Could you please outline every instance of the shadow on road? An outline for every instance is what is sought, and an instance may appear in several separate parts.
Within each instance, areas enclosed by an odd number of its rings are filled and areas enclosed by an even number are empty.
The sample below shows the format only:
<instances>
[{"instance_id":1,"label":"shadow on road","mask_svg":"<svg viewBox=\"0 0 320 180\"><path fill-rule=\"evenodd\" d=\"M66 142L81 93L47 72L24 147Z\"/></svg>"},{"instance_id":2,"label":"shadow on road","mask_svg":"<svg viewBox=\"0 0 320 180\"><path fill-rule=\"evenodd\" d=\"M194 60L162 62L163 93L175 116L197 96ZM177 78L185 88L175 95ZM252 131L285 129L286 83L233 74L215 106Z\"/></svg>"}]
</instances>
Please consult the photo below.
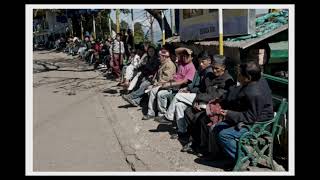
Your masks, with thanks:
<instances>
[{"instance_id":1,"label":"shadow on road","mask_svg":"<svg viewBox=\"0 0 320 180\"><path fill-rule=\"evenodd\" d=\"M229 164L231 163L223 160L214 160L207 158L206 158L199 157L194 160L196 163L212 167L217 168L223 169L225 171L232 171L234 164Z\"/></svg>"},{"instance_id":2,"label":"shadow on road","mask_svg":"<svg viewBox=\"0 0 320 180\"><path fill-rule=\"evenodd\" d=\"M113 89L107 89L102 92L104 93L112 94L116 94L119 92L117 90Z\"/></svg>"},{"instance_id":3,"label":"shadow on road","mask_svg":"<svg viewBox=\"0 0 320 180\"><path fill-rule=\"evenodd\" d=\"M130 104L127 104L125 105L118 106L118 108L125 108L136 107Z\"/></svg>"},{"instance_id":4,"label":"shadow on road","mask_svg":"<svg viewBox=\"0 0 320 180\"><path fill-rule=\"evenodd\" d=\"M171 124L159 124L156 129L150 129L149 132L169 132L169 134L171 134L175 133L176 130L174 129L173 128Z\"/></svg>"}]
</instances>

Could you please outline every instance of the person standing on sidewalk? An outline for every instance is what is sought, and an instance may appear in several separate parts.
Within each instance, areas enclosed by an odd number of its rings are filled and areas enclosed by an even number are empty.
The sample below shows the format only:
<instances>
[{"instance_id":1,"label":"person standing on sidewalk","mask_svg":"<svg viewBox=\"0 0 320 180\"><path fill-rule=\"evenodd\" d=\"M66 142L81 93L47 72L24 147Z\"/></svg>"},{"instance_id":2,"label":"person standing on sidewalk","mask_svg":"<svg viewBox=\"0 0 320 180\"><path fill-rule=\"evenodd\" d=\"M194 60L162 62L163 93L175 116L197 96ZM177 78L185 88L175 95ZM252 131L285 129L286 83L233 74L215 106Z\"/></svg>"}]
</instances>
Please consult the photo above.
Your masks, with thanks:
<instances>
[{"instance_id":1,"label":"person standing on sidewalk","mask_svg":"<svg viewBox=\"0 0 320 180\"><path fill-rule=\"evenodd\" d=\"M119 32L116 36L116 38L113 42L110 48L111 60L112 74L114 75L115 79L119 80L120 79L121 71L121 67L123 60L125 51L124 47L124 43L120 40L120 35Z\"/></svg>"}]
</instances>

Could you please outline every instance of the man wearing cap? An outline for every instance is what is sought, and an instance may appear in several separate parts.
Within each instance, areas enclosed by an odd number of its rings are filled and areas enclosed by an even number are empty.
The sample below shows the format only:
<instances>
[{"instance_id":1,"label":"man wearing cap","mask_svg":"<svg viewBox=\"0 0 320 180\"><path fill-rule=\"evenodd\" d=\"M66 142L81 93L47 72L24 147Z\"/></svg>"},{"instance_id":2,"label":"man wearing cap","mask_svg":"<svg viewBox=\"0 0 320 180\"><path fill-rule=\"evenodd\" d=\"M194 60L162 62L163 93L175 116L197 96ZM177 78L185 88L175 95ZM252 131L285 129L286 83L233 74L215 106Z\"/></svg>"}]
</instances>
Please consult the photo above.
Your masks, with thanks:
<instances>
[{"instance_id":1,"label":"man wearing cap","mask_svg":"<svg viewBox=\"0 0 320 180\"><path fill-rule=\"evenodd\" d=\"M148 114L142 119L150 119L154 117L155 117L154 105L154 101L157 97L158 116L162 116L166 113L167 101L168 97L172 95L173 91L177 91L179 88L183 88L185 87L192 82L196 71L195 67L192 61L193 57L192 56L192 52L190 49L186 48L177 48L175 51L177 55L181 62L178 67L178 71L176 75L174 75L172 80L168 82L164 83L159 83L160 87L154 88L154 89L150 91L148 107Z\"/></svg>"},{"instance_id":2,"label":"man wearing cap","mask_svg":"<svg viewBox=\"0 0 320 180\"><path fill-rule=\"evenodd\" d=\"M138 90L137 90L133 92L128 95L124 95L122 96L126 101L135 106L137 106L140 102L142 96L145 92L146 89L153 89L150 91L153 91L154 87L158 87L160 83L161 84L167 82L173 78L173 76L176 72L176 68L173 62L171 61L169 51L163 48L164 49L161 49L159 53L160 57L160 66L156 74L153 78L151 82L146 78L143 80ZM144 120L147 118L143 118Z\"/></svg>"},{"instance_id":3,"label":"man wearing cap","mask_svg":"<svg viewBox=\"0 0 320 180\"><path fill-rule=\"evenodd\" d=\"M210 84L214 77L212 68L211 63L211 58L206 51L202 51L198 56L199 65L200 65L199 69L196 73L191 84L184 88L180 89L171 102L165 115L160 117L156 117L154 121L163 122L174 121L174 114L177 122L178 133L171 136L172 139L180 138L184 139L188 139L187 130L187 124L184 118L184 111L188 106L192 106L192 104L197 94L198 93L202 93L206 92L206 89Z\"/></svg>"},{"instance_id":4,"label":"man wearing cap","mask_svg":"<svg viewBox=\"0 0 320 180\"><path fill-rule=\"evenodd\" d=\"M225 62L227 57L220 55L214 55L214 63L212 67L213 71L214 77L207 87L205 92L198 93L193 102L193 107L187 108L185 112L185 119L189 125L189 129L192 137L192 141L183 148L183 151L187 151L189 152L198 149L203 149L207 148L208 133L206 127L206 125L210 122L206 115L205 107L202 108L201 105L206 105L210 100L215 99L221 98L229 89L229 88L235 84L233 79L226 69ZM204 122L203 119L207 119ZM204 123L201 123L202 120Z\"/></svg>"}]
</instances>

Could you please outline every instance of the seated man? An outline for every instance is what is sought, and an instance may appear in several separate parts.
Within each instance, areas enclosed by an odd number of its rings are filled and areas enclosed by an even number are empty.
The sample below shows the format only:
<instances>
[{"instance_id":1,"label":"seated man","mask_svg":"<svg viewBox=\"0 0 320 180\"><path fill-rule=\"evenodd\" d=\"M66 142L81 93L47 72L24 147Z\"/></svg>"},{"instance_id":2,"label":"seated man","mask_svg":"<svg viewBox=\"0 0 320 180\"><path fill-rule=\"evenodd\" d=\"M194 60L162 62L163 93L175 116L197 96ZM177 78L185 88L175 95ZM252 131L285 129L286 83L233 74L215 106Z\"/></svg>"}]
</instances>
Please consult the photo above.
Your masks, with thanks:
<instances>
[{"instance_id":1,"label":"seated man","mask_svg":"<svg viewBox=\"0 0 320 180\"><path fill-rule=\"evenodd\" d=\"M159 86L152 88L150 92L148 106L148 111L147 115L144 116L143 119L150 119L154 117L155 117L154 104L156 97L157 97L158 116L162 116L166 113L167 101L168 96L172 95L173 91L177 92L179 88L181 88L185 87L192 82L194 76L196 71L195 67L192 61L193 57L192 56L192 52L190 49L186 48L177 48L176 50L176 54L178 54L181 63L179 64L177 73L170 82L163 83L159 84Z\"/></svg>"},{"instance_id":2,"label":"seated man","mask_svg":"<svg viewBox=\"0 0 320 180\"><path fill-rule=\"evenodd\" d=\"M156 74L151 81L147 78L144 78L141 84L140 85L138 90L134 91L128 95L123 95L122 97L128 102L134 106L138 106L140 102L142 95L144 95L146 89L151 88L152 85L157 86L159 84L167 82L173 78L173 76L176 72L176 68L173 62L171 61L169 51L163 48L164 49L161 49L159 53L160 57L160 66Z\"/></svg>"},{"instance_id":3,"label":"seated man","mask_svg":"<svg viewBox=\"0 0 320 180\"><path fill-rule=\"evenodd\" d=\"M203 51L198 55L198 59L200 66L198 72L196 72L192 82L189 86L181 89L179 91L174 97L171 102L165 115L160 117L156 117L155 120L159 122L174 121L174 114L177 124L177 129L178 127L177 133L179 134L174 134L170 137L174 139L177 138L187 138L187 124L184 118L184 110L189 106L191 106L198 93L205 93L207 88L210 84L214 77L211 64L211 59L207 52Z\"/></svg>"},{"instance_id":4,"label":"seated man","mask_svg":"<svg viewBox=\"0 0 320 180\"><path fill-rule=\"evenodd\" d=\"M193 102L193 107L188 107L185 112L185 117L184 119L188 125L188 131L192 137L192 141L183 148L182 151L193 152L193 150L198 149L200 145L206 147L207 135L204 135L204 131L201 131L201 125L200 121L201 121L203 117L206 117L206 110L205 112L206 106L211 99L216 99L222 97L233 84L234 86L234 80L228 72L225 65L226 57L219 55L214 55L214 63L212 67L214 76L214 78L209 82L205 92L198 93Z\"/></svg>"},{"instance_id":5,"label":"seated man","mask_svg":"<svg viewBox=\"0 0 320 180\"><path fill-rule=\"evenodd\" d=\"M261 70L259 66L255 61L251 61L240 65L238 75L238 81L240 82L240 86L230 91L229 95L221 103L222 107L221 114L225 116L225 119L217 124L213 129L216 138L218 143L229 158L231 165L234 165L236 156L237 148L237 139L244 133L249 130L246 128L242 128L241 125L244 124L252 124L258 121L262 121L269 120L273 118L273 109L272 96L271 91L266 80L261 77Z\"/></svg>"}]
</instances>

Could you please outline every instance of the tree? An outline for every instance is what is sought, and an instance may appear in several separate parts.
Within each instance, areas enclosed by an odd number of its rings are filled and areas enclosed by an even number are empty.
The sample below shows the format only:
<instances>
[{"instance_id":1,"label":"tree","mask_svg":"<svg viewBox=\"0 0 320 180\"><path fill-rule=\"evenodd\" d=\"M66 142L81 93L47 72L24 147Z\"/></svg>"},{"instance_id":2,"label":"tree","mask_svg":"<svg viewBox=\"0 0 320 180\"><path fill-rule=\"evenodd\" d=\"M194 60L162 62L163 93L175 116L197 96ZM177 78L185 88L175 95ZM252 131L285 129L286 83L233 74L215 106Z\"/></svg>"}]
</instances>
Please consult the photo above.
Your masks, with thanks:
<instances>
[{"instance_id":1,"label":"tree","mask_svg":"<svg viewBox=\"0 0 320 180\"><path fill-rule=\"evenodd\" d=\"M130 13L130 10L128 9L120 9L120 12L126 14Z\"/></svg>"},{"instance_id":2,"label":"tree","mask_svg":"<svg viewBox=\"0 0 320 180\"><path fill-rule=\"evenodd\" d=\"M104 9L102 10L101 10L98 14L96 22L97 26L99 26L99 28L101 32L97 33L99 34L99 37L101 37L105 38L105 35L110 35L109 28L109 18L111 11L110 9ZM114 24L112 20L111 21L111 29L113 29L113 24Z\"/></svg>"},{"instance_id":3,"label":"tree","mask_svg":"<svg viewBox=\"0 0 320 180\"><path fill-rule=\"evenodd\" d=\"M162 25L162 21L161 10L157 9L145 9L148 13L152 15L157 21L158 22L161 29L161 30L163 29ZM165 16L164 17L164 22L165 34L165 38L173 37L172 36L172 31L170 25L169 25L167 20Z\"/></svg>"},{"instance_id":4,"label":"tree","mask_svg":"<svg viewBox=\"0 0 320 180\"><path fill-rule=\"evenodd\" d=\"M82 18L82 23L84 31L84 34L87 30L90 34L93 30L93 15L95 16L97 37L102 38L104 38L106 34L110 35L109 28L109 18L111 11L111 9L68 9L68 17L71 17L74 36L81 37L81 16ZM33 16L36 17L45 14L46 10L40 9L35 9L33 12ZM62 13L67 10L57 9L54 9L49 11L55 12ZM130 13L131 12L127 9L120 9L120 12L126 14ZM116 25L111 19L111 29L114 30L116 29ZM125 26L124 22L123 25Z\"/></svg>"},{"instance_id":5,"label":"tree","mask_svg":"<svg viewBox=\"0 0 320 180\"><path fill-rule=\"evenodd\" d=\"M139 22L138 22L134 24L134 28L135 32L134 40L135 44L139 44L140 42L144 42L145 38L144 37L144 32L142 28L142 24Z\"/></svg>"},{"instance_id":6,"label":"tree","mask_svg":"<svg viewBox=\"0 0 320 180\"><path fill-rule=\"evenodd\" d=\"M127 29L128 27L128 23L122 20L121 19L120 25L120 29Z\"/></svg>"}]
</instances>

